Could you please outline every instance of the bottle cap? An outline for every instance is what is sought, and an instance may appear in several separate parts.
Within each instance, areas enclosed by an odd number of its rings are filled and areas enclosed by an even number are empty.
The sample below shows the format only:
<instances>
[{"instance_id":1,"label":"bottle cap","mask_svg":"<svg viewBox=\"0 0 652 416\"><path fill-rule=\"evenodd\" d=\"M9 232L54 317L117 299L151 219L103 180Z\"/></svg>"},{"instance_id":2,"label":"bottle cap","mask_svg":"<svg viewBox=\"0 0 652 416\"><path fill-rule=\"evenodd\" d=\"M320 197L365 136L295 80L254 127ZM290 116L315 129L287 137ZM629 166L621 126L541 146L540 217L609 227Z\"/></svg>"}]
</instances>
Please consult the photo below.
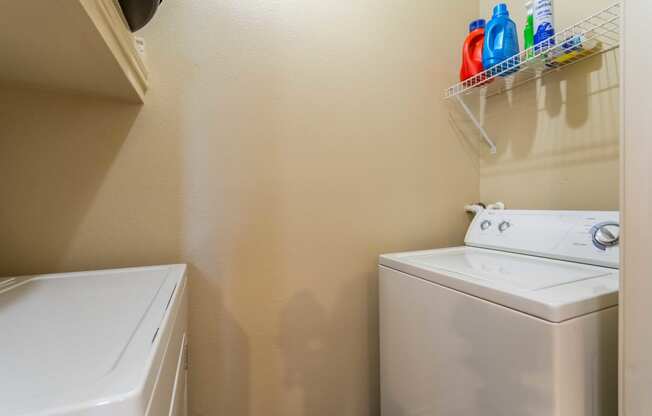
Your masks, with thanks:
<instances>
[{"instance_id":1,"label":"bottle cap","mask_svg":"<svg viewBox=\"0 0 652 416\"><path fill-rule=\"evenodd\" d=\"M525 3L525 5L526 11L528 15L534 14L533 13L533 4L532 0L530 0Z\"/></svg>"},{"instance_id":2,"label":"bottle cap","mask_svg":"<svg viewBox=\"0 0 652 416\"><path fill-rule=\"evenodd\" d=\"M508 16L509 14L507 6L505 3L501 3L497 5L494 8L493 12L494 16Z\"/></svg>"},{"instance_id":3,"label":"bottle cap","mask_svg":"<svg viewBox=\"0 0 652 416\"><path fill-rule=\"evenodd\" d=\"M485 19L479 19L471 22L469 28L469 32L473 32L474 30L482 28L483 30L486 26L486 22Z\"/></svg>"}]
</instances>

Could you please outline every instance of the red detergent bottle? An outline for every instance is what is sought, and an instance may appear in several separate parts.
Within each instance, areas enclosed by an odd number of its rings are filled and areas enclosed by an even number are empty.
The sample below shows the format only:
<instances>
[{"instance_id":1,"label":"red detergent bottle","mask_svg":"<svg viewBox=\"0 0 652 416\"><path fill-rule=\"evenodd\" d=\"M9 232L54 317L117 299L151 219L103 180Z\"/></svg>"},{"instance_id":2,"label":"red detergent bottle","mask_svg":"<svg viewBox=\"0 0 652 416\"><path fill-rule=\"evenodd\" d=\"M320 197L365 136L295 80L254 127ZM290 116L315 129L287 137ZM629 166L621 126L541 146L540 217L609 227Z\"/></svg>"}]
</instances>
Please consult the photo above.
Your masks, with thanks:
<instances>
[{"instance_id":1,"label":"red detergent bottle","mask_svg":"<svg viewBox=\"0 0 652 416\"><path fill-rule=\"evenodd\" d=\"M460 80L464 81L480 73L484 70L483 61L483 46L484 42L486 21L483 19L479 19L472 22L469 27L470 32L464 43L463 50L463 58L460 73Z\"/></svg>"}]
</instances>

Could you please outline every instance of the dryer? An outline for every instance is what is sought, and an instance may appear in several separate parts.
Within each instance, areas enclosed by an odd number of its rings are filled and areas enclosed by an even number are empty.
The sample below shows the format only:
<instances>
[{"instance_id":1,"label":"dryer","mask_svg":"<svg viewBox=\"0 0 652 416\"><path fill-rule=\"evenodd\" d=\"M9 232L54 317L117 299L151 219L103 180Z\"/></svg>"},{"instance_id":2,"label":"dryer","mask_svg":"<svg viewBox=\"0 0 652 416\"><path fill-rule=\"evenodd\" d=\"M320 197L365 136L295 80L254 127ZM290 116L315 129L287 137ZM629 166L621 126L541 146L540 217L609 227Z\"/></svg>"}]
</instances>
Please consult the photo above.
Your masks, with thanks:
<instances>
[{"instance_id":1,"label":"dryer","mask_svg":"<svg viewBox=\"0 0 652 416\"><path fill-rule=\"evenodd\" d=\"M618 362L619 217L617 212L485 210L476 216L469 228L462 247L383 255L380 259L380 317L381 407L383 416L433 415L442 416L610 416L617 414Z\"/></svg>"},{"instance_id":2,"label":"dryer","mask_svg":"<svg viewBox=\"0 0 652 416\"><path fill-rule=\"evenodd\" d=\"M31 276L0 279L0 416L186 416L187 310L186 265L163 266Z\"/></svg>"}]
</instances>

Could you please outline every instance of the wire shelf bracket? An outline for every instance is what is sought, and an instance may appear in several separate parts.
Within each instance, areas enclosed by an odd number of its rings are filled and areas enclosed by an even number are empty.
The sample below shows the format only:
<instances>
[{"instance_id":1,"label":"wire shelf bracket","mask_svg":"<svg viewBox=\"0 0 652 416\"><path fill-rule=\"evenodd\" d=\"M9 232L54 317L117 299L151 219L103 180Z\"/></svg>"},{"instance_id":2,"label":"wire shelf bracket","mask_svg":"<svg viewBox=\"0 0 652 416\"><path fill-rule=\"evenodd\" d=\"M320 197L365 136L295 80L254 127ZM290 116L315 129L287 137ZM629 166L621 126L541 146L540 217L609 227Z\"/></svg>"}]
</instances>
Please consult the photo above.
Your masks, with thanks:
<instances>
[{"instance_id":1,"label":"wire shelf bracket","mask_svg":"<svg viewBox=\"0 0 652 416\"><path fill-rule=\"evenodd\" d=\"M479 131L483 139L490 148L490 154L496 154L497 148L495 144L492 139L491 139L482 125L475 115L464 101L461 95L457 95L455 98L474 125Z\"/></svg>"}]
</instances>

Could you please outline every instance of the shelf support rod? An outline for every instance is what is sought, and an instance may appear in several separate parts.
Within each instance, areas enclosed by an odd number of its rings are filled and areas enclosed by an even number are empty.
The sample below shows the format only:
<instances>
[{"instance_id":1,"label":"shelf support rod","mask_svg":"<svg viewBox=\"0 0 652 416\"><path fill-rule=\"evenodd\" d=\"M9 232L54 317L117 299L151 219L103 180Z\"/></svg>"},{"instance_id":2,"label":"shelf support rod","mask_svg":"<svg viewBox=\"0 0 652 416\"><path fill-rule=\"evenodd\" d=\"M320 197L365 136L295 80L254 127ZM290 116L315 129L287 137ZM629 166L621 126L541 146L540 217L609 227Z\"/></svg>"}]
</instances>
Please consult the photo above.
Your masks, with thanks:
<instances>
[{"instance_id":1,"label":"shelf support rod","mask_svg":"<svg viewBox=\"0 0 652 416\"><path fill-rule=\"evenodd\" d=\"M471 120L475 126L479 131L482 137L487 144L490 148L490 154L496 154L497 150L495 143L491 139L481 124L467 105L461 97L461 95L454 96L458 102L461 106L467 115Z\"/></svg>"}]
</instances>

